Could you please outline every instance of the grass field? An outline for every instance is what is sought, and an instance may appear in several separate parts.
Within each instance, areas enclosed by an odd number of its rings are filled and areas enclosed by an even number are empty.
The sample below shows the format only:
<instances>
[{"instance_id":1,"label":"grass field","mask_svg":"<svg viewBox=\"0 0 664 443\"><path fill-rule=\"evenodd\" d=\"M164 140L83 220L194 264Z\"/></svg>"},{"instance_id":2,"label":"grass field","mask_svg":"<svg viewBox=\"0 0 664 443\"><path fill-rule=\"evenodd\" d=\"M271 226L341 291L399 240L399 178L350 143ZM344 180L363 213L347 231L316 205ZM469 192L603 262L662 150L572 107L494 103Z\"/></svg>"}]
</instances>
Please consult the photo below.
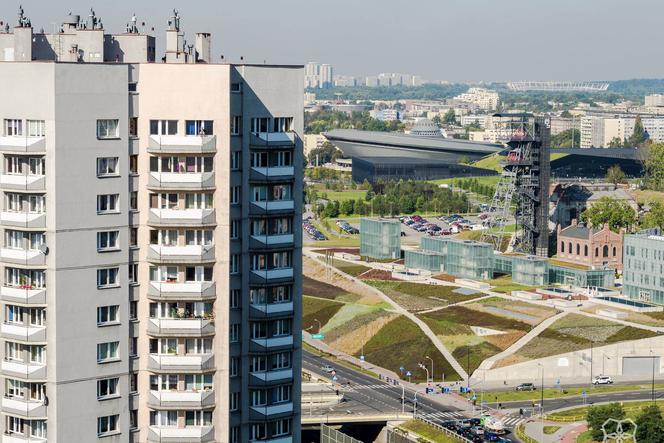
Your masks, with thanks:
<instances>
[{"instance_id":1,"label":"grass field","mask_svg":"<svg viewBox=\"0 0 664 443\"><path fill-rule=\"evenodd\" d=\"M310 328L314 331L318 332L319 324L323 326L344 306L343 304L335 301L318 298L303 296L302 301L302 308L303 312L302 321L302 329L306 330Z\"/></svg>"},{"instance_id":2,"label":"grass field","mask_svg":"<svg viewBox=\"0 0 664 443\"><path fill-rule=\"evenodd\" d=\"M627 418L635 419L644 407L652 405L652 401L623 401L623 407ZM578 407L580 408L569 409L551 414L547 414L547 418L554 420L559 419L563 419L571 417L585 417L590 406ZM664 406L658 404L660 411L664 412Z\"/></svg>"},{"instance_id":3,"label":"grass field","mask_svg":"<svg viewBox=\"0 0 664 443\"><path fill-rule=\"evenodd\" d=\"M464 180L473 179L477 180L480 184L484 184L492 186L496 185L500 179L500 175L496 175L494 176L488 176L468 177L464 177ZM433 183L438 184L451 184L460 179L454 178L447 178L445 179L432 180Z\"/></svg>"},{"instance_id":4,"label":"grass field","mask_svg":"<svg viewBox=\"0 0 664 443\"><path fill-rule=\"evenodd\" d=\"M589 317L579 314L569 314L554 323L513 355L499 362L496 367L549 356L576 351L589 348L591 340L596 347L615 343L652 337L658 335L654 332L624 325L606 320Z\"/></svg>"},{"instance_id":5,"label":"grass field","mask_svg":"<svg viewBox=\"0 0 664 443\"><path fill-rule=\"evenodd\" d=\"M480 168L489 169L493 170L499 173L502 173L503 168L499 163L507 158L498 154L492 154L477 161L472 164L472 166Z\"/></svg>"},{"instance_id":6,"label":"grass field","mask_svg":"<svg viewBox=\"0 0 664 443\"><path fill-rule=\"evenodd\" d=\"M319 298L323 298L346 302L356 302L362 297L348 292L343 289L333 285L316 280L307 276L303 276L303 286L302 290L303 294Z\"/></svg>"},{"instance_id":7,"label":"grass field","mask_svg":"<svg viewBox=\"0 0 664 443\"><path fill-rule=\"evenodd\" d=\"M415 324L403 316L398 316L380 329L364 346L365 357L367 361L400 374L400 366L412 373L412 381L426 381L426 372L418 367L418 363L427 355L434 359L435 379L440 380L444 372L446 380L460 380L459 376L433 344ZM357 357L361 353L356 352ZM403 378L407 379L404 373Z\"/></svg>"},{"instance_id":8,"label":"grass field","mask_svg":"<svg viewBox=\"0 0 664 443\"><path fill-rule=\"evenodd\" d=\"M340 202L348 200L356 200L360 199L364 200L366 196L367 190L356 190L338 191L334 191L330 190L320 189L317 194L322 197L323 193L327 195L327 199L332 200L336 200Z\"/></svg>"},{"instance_id":9,"label":"grass field","mask_svg":"<svg viewBox=\"0 0 664 443\"><path fill-rule=\"evenodd\" d=\"M492 286L492 291L500 293L504 293L508 294L514 291L531 289L533 287L514 283L513 284L511 275L504 275L497 278L490 280L484 281Z\"/></svg>"},{"instance_id":10,"label":"grass field","mask_svg":"<svg viewBox=\"0 0 664 443\"><path fill-rule=\"evenodd\" d=\"M660 202L664 201L664 192L649 190L633 190L632 193L636 199L639 204L648 204L654 202Z\"/></svg>"},{"instance_id":11,"label":"grass field","mask_svg":"<svg viewBox=\"0 0 664 443\"><path fill-rule=\"evenodd\" d=\"M365 282L379 289L393 300L406 309L414 312L439 307L446 306L450 304L471 300L483 295L480 293L469 295L458 294L453 292L458 287L450 286L432 285L419 283L392 281L366 280Z\"/></svg>"},{"instance_id":12,"label":"grass field","mask_svg":"<svg viewBox=\"0 0 664 443\"><path fill-rule=\"evenodd\" d=\"M602 386L580 387L571 387L562 389L545 387L544 392L544 398L547 399L581 396L584 391L589 395L601 394L615 392L635 391L645 389L650 389L651 385L600 385ZM541 397L541 392L538 385L536 391L517 391L513 390L505 391L488 391L484 393L484 399L493 402L503 402L501 403L516 401L538 401Z\"/></svg>"},{"instance_id":13,"label":"grass field","mask_svg":"<svg viewBox=\"0 0 664 443\"><path fill-rule=\"evenodd\" d=\"M348 262L341 260L336 259L332 259L331 265L343 272L352 276L357 277L366 272L372 269L372 268L358 264Z\"/></svg>"},{"instance_id":14,"label":"grass field","mask_svg":"<svg viewBox=\"0 0 664 443\"><path fill-rule=\"evenodd\" d=\"M413 419L399 425L399 428L405 429L425 438L427 442L442 443L459 443L463 440L451 436L421 421Z\"/></svg>"}]
</instances>

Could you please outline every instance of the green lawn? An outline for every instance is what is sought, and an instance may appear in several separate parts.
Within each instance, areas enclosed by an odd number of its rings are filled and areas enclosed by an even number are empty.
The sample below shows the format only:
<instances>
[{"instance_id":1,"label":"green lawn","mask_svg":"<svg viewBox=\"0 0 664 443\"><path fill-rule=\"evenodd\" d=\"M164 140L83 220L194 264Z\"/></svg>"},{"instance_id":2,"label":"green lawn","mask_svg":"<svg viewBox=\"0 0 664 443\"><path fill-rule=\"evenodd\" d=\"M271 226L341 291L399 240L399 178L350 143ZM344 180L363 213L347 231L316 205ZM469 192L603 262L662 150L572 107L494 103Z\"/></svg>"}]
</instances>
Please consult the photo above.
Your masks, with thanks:
<instances>
[{"instance_id":1,"label":"green lawn","mask_svg":"<svg viewBox=\"0 0 664 443\"><path fill-rule=\"evenodd\" d=\"M473 179L477 180L480 184L484 184L494 186L498 183L501 177L499 174L494 176L489 176L467 177L462 178L465 180L469 180ZM445 179L432 180L433 183L438 184L451 184L460 179L454 178L447 178Z\"/></svg>"},{"instance_id":2,"label":"green lawn","mask_svg":"<svg viewBox=\"0 0 664 443\"><path fill-rule=\"evenodd\" d=\"M314 246L323 248L330 247L359 247L360 243L359 236L354 236L357 238L340 238L335 236L333 237L328 237L328 240L318 241L313 240L306 234L304 234L304 242L303 242L305 246Z\"/></svg>"},{"instance_id":3,"label":"green lawn","mask_svg":"<svg viewBox=\"0 0 664 443\"><path fill-rule=\"evenodd\" d=\"M426 378L426 372L418 367L418 363L423 360L430 362L425 356L430 356L434 359L435 379L440 380L444 372L446 380L460 380L459 376L433 344L415 324L403 316L399 316L382 327L364 346L365 357L367 361L395 372L399 375L402 366L412 373L412 382L423 382ZM404 374L402 378L407 379ZM355 355L359 356L360 352Z\"/></svg>"},{"instance_id":4,"label":"green lawn","mask_svg":"<svg viewBox=\"0 0 664 443\"><path fill-rule=\"evenodd\" d=\"M350 293L339 287L313 279L307 276L303 276L303 285L302 292L303 294L319 298L323 298L347 302L354 302L360 299L361 295Z\"/></svg>"},{"instance_id":5,"label":"green lawn","mask_svg":"<svg viewBox=\"0 0 664 443\"><path fill-rule=\"evenodd\" d=\"M507 158L498 154L492 154L477 161L472 164L472 166L480 168L489 169L493 170L501 174L503 168L500 163L500 162L505 160Z\"/></svg>"},{"instance_id":6,"label":"green lawn","mask_svg":"<svg viewBox=\"0 0 664 443\"><path fill-rule=\"evenodd\" d=\"M358 264L348 262L341 260L336 259L332 259L332 266L333 266L343 272L352 276L357 277L362 274L372 269L372 268Z\"/></svg>"},{"instance_id":7,"label":"green lawn","mask_svg":"<svg viewBox=\"0 0 664 443\"><path fill-rule=\"evenodd\" d=\"M547 419L556 420L564 420L570 417L585 417L590 406L585 406L577 408L570 409L545 415ZM623 401L623 408L625 411L627 418L635 419L640 413L642 408L648 406L652 405L652 401ZM664 412L664 406L658 403L660 410Z\"/></svg>"},{"instance_id":8,"label":"green lawn","mask_svg":"<svg viewBox=\"0 0 664 443\"><path fill-rule=\"evenodd\" d=\"M306 330L310 328L314 331L318 332L319 324L323 326L344 306L343 304L335 301L304 296L302 298L302 308L303 312L302 321L302 329Z\"/></svg>"},{"instance_id":9,"label":"green lawn","mask_svg":"<svg viewBox=\"0 0 664 443\"><path fill-rule=\"evenodd\" d=\"M492 291L500 293L511 293L512 291L527 290L532 288L531 286L527 286L515 283L513 283L511 275L503 275L503 276L490 280L484 281L492 286Z\"/></svg>"},{"instance_id":10,"label":"green lawn","mask_svg":"<svg viewBox=\"0 0 664 443\"><path fill-rule=\"evenodd\" d=\"M327 199L332 200L336 200L340 202L348 200L356 200L360 199L364 200L366 196L367 190L355 190L337 191L321 189L322 190L318 190L318 195L322 197L324 193L327 194Z\"/></svg>"},{"instance_id":11,"label":"green lawn","mask_svg":"<svg viewBox=\"0 0 664 443\"><path fill-rule=\"evenodd\" d=\"M543 427L544 434L549 435L554 434L562 427L560 426L549 425Z\"/></svg>"},{"instance_id":12,"label":"green lawn","mask_svg":"<svg viewBox=\"0 0 664 443\"><path fill-rule=\"evenodd\" d=\"M441 431L436 428L418 420L413 419L399 425L400 428L410 431L422 437L426 438L428 442L441 443L455 443L462 442L462 440L451 436L448 434Z\"/></svg>"},{"instance_id":13,"label":"green lawn","mask_svg":"<svg viewBox=\"0 0 664 443\"><path fill-rule=\"evenodd\" d=\"M379 289L404 308L410 311L419 311L444 306L451 304L474 299L483 295L482 293L478 293L471 295L458 294L453 292L458 287L450 286L434 285L418 283L393 281L367 280L365 282Z\"/></svg>"},{"instance_id":14,"label":"green lawn","mask_svg":"<svg viewBox=\"0 0 664 443\"><path fill-rule=\"evenodd\" d=\"M581 396L584 391L589 395L613 392L633 391L644 389L650 389L651 385L604 385L600 386L580 387L570 387L561 389L544 387L544 398L547 399ZM484 395L485 400L491 402L499 402L503 403L517 401L535 401L539 403L541 396L541 392L538 385L536 391L518 391L514 390L485 392Z\"/></svg>"}]
</instances>

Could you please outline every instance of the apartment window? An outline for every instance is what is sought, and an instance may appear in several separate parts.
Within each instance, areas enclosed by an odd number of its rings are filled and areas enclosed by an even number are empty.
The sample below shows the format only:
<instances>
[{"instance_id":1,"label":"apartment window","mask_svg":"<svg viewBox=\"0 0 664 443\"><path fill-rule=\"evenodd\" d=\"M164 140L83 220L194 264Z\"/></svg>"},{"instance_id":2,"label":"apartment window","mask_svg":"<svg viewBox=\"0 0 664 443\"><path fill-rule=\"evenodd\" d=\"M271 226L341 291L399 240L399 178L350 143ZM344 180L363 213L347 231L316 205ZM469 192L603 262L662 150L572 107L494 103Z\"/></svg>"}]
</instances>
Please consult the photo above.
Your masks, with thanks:
<instances>
[{"instance_id":1,"label":"apartment window","mask_svg":"<svg viewBox=\"0 0 664 443\"><path fill-rule=\"evenodd\" d=\"M278 150L276 160L277 158L276 166L282 167L287 166L291 166L293 165L292 160L293 155L291 151L279 151Z\"/></svg>"},{"instance_id":2,"label":"apartment window","mask_svg":"<svg viewBox=\"0 0 664 443\"><path fill-rule=\"evenodd\" d=\"M185 282L201 282L203 281L208 282L212 282L213 267L208 267L197 266L195 267L185 267ZM170 268L168 268L169 273L170 275Z\"/></svg>"},{"instance_id":3,"label":"apartment window","mask_svg":"<svg viewBox=\"0 0 664 443\"><path fill-rule=\"evenodd\" d=\"M138 238L138 228L133 227L129 229L130 236L129 243L130 248L131 247L137 247L138 245L137 236Z\"/></svg>"},{"instance_id":4,"label":"apartment window","mask_svg":"<svg viewBox=\"0 0 664 443\"><path fill-rule=\"evenodd\" d=\"M273 132L290 132L292 129L293 117L275 117L273 120Z\"/></svg>"},{"instance_id":5,"label":"apartment window","mask_svg":"<svg viewBox=\"0 0 664 443\"><path fill-rule=\"evenodd\" d=\"M10 360L22 361L23 359L22 352L23 354L23 346L19 343L7 341L5 347L5 359Z\"/></svg>"},{"instance_id":6,"label":"apartment window","mask_svg":"<svg viewBox=\"0 0 664 443\"><path fill-rule=\"evenodd\" d=\"M115 342L109 342L97 344L97 361L100 363L110 361L119 360L119 342Z\"/></svg>"},{"instance_id":7,"label":"apartment window","mask_svg":"<svg viewBox=\"0 0 664 443\"><path fill-rule=\"evenodd\" d=\"M213 388L213 374L195 374L189 375L185 375L185 390L189 391L212 390Z\"/></svg>"},{"instance_id":8,"label":"apartment window","mask_svg":"<svg viewBox=\"0 0 664 443\"><path fill-rule=\"evenodd\" d=\"M130 421L130 429L132 430L137 429L138 425L137 426L138 420L138 410L134 410L136 409L130 411L129 417Z\"/></svg>"},{"instance_id":9,"label":"apartment window","mask_svg":"<svg viewBox=\"0 0 664 443\"><path fill-rule=\"evenodd\" d=\"M177 427L177 419L178 411L150 411L150 426L171 427Z\"/></svg>"},{"instance_id":10,"label":"apartment window","mask_svg":"<svg viewBox=\"0 0 664 443\"><path fill-rule=\"evenodd\" d=\"M229 341L232 343L235 343L240 341L240 324L235 323L230 325L230 332L229 337L230 337Z\"/></svg>"},{"instance_id":11,"label":"apartment window","mask_svg":"<svg viewBox=\"0 0 664 443\"><path fill-rule=\"evenodd\" d=\"M253 441L264 440L268 438L267 429L267 423L258 423L256 424L252 424L250 430L251 428L251 432L250 439Z\"/></svg>"},{"instance_id":12,"label":"apartment window","mask_svg":"<svg viewBox=\"0 0 664 443\"><path fill-rule=\"evenodd\" d=\"M257 390L252 390L250 391L251 399L251 406L254 407L261 406L265 406L267 403L267 394L266 390L262 389L255 389Z\"/></svg>"},{"instance_id":13,"label":"apartment window","mask_svg":"<svg viewBox=\"0 0 664 443\"><path fill-rule=\"evenodd\" d=\"M138 374L136 373L130 373L129 376L129 391L130 393L134 393L138 392Z\"/></svg>"},{"instance_id":14,"label":"apartment window","mask_svg":"<svg viewBox=\"0 0 664 443\"><path fill-rule=\"evenodd\" d=\"M243 84L235 82L237 83L231 83L230 91L234 93L238 93L242 92L242 85Z\"/></svg>"},{"instance_id":15,"label":"apartment window","mask_svg":"<svg viewBox=\"0 0 664 443\"><path fill-rule=\"evenodd\" d=\"M213 135L213 121L209 120L187 120L185 126L186 131L186 135Z\"/></svg>"},{"instance_id":16,"label":"apartment window","mask_svg":"<svg viewBox=\"0 0 664 443\"><path fill-rule=\"evenodd\" d=\"M274 336L286 336L291 335L291 319L280 319L275 321L274 328Z\"/></svg>"},{"instance_id":17,"label":"apartment window","mask_svg":"<svg viewBox=\"0 0 664 443\"><path fill-rule=\"evenodd\" d=\"M212 246L213 242L213 230L185 230L185 239L186 245ZM177 240L177 236L174 239L175 243Z\"/></svg>"},{"instance_id":18,"label":"apartment window","mask_svg":"<svg viewBox=\"0 0 664 443\"><path fill-rule=\"evenodd\" d=\"M112 305L110 306L102 306L97 308L97 323L99 326L111 324L115 324L119 323L119 305Z\"/></svg>"},{"instance_id":19,"label":"apartment window","mask_svg":"<svg viewBox=\"0 0 664 443\"><path fill-rule=\"evenodd\" d=\"M111 213L115 213L119 212L119 194L104 194L97 196L97 210L98 214Z\"/></svg>"},{"instance_id":20,"label":"apartment window","mask_svg":"<svg viewBox=\"0 0 664 443\"><path fill-rule=\"evenodd\" d=\"M239 373L240 362L238 357L231 357L230 360L229 376L232 377L236 377L240 374Z\"/></svg>"},{"instance_id":21,"label":"apartment window","mask_svg":"<svg viewBox=\"0 0 664 443\"><path fill-rule=\"evenodd\" d=\"M98 436L101 436L119 431L118 423L119 415L112 415L108 416L98 417L97 422L98 427L97 432Z\"/></svg>"},{"instance_id":22,"label":"apartment window","mask_svg":"<svg viewBox=\"0 0 664 443\"><path fill-rule=\"evenodd\" d=\"M6 426L8 434L24 434L24 420L20 418L12 416L6 416L7 418Z\"/></svg>"},{"instance_id":23,"label":"apartment window","mask_svg":"<svg viewBox=\"0 0 664 443\"><path fill-rule=\"evenodd\" d=\"M272 433L272 437L284 436L290 434L291 420L289 419L282 419L274 422L273 432Z\"/></svg>"},{"instance_id":24,"label":"apartment window","mask_svg":"<svg viewBox=\"0 0 664 443\"><path fill-rule=\"evenodd\" d=\"M97 232L97 250L100 252L114 250L119 250L119 244L118 240L119 236L119 231L104 231L100 232Z\"/></svg>"},{"instance_id":25,"label":"apartment window","mask_svg":"<svg viewBox=\"0 0 664 443\"><path fill-rule=\"evenodd\" d=\"M274 403L281 403L290 401L291 387L290 385L279 386L273 390L273 399Z\"/></svg>"},{"instance_id":26,"label":"apartment window","mask_svg":"<svg viewBox=\"0 0 664 443\"><path fill-rule=\"evenodd\" d=\"M138 118L136 117L133 117L129 118L129 136L132 137L137 137L138 135Z\"/></svg>"},{"instance_id":27,"label":"apartment window","mask_svg":"<svg viewBox=\"0 0 664 443\"><path fill-rule=\"evenodd\" d=\"M27 120L28 136L35 137L45 137L45 120Z\"/></svg>"},{"instance_id":28,"label":"apartment window","mask_svg":"<svg viewBox=\"0 0 664 443\"><path fill-rule=\"evenodd\" d=\"M185 416L185 426L208 426L212 424L212 412L208 411L186 411Z\"/></svg>"},{"instance_id":29,"label":"apartment window","mask_svg":"<svg viewBox=\"0 0 664 443\"><path fill-rule=\"evenodd\" d=\"M119 138L119 119L98 119L97 122L97 138L102 139L112 139Z\"/></svg>"},{"instance_id":30,"label":"apartment window","mask_svg":"<svg viewBox=\"0 0 664 443\"><path fill-rule=\"evenodd\" d=\"M240 392L232 392L230 396L230 401L229 408L230 412L239 410L240 404Z\"/></svg>"},{"instance_id":31,"label":"apartment window","mask_svg":"<svg viewBox=\"0 0 664 443\"><path fill-rule=\"evenodd\" d=\"M291 261L292 256L289 251L285 251L281 252L277 252L272 255L272 264L273 268L287 268L291 267Z\"/></svg>"},{"instance_id":32,"label":"apartment window","mask_svg":"<svg viewBox=\"0 0 664 443\"><path fill-rule=\"evenodd\" d=\"M230 292L229 303L230 301L230 309L238 309L242 306L240 305L241 295L241 291L238 289L232 289Z\"/></svg>"},{"instance_id":33,"label":"apartment window","mask_svg":"<svg viewBox=\"0 0 664 443\"><path fill-rule=\"evenodd\" d=\"M255 152L251 154L251 166L260 168L269 167L269 152Z\"/></svg>"},{"instance_id":34,"label":"apartment window","mask_svg":"<svg viewBox=\"0 0 664 443\"><path fill-rule=\"evenodd\" d=\"M231 275L235 275L240 273L240 255L236 254L232 254L230 258L231 258L230 263L230 273Z\"/></svg>"},{"instance_id":35,"label":"apartment window","mask_svg":"<svg viewBox=\"0 0 664 443\"><path fill-rule=\"evenodd\" d=\"M112 397L118 397L119 395L118 386L119 378L110 378L104 379L97 380L97 399L104 399Z\"/></svg>"},{"instance_id":36,"label":"apartment window","mask_svg":"<svg viewBox=\"0 0 664 443\"><path fill-rule=\"evenodd\" d=\"M115 267L116 268L106 268L97 270L97 287L100 288L115 287L119 286L118 277L119 268Z\"/></svg>"},{"instance_id":37,"label":"apartment window","mask_svg":"<svg viewBox=\"0 0 664 443\"><path fill-rule=\"evenodd\" d=\"M240 443L240 427L238 426L232 426L230 430L229 442L232 443Z\"/></svg>"},{"instance_id":38,"label":"apartment window","mask_svg":"<svg viewBox=\"0 0 664 443\"><path fill-rule=\"evenodd\" d=\"M138 209L138 201L137 203L138 196L138 192L136 191L130 191L129 208L132 211L137 211Z\"/></svg>"},{"instance_id":39,"label":"apartment window","mask_svg":"<svg viewBox=\"0 0 664 443\"><path fill-rule=\"evenodd\" d=\"M128 353L129 357L134 358L138 357L138 338L136 337L129 337L128 344Z\"/></svg>"},{"instance_id":40,"label":"apartment window","mask_svg":"<svg viewBox=\"0 0 664 443\"><path fill-rule=\"evenodd\" d=\"M130 82L132 83L128 83L128 92L137 92L137 83L135 82Z\"/></svg>"},{"instance_id":41,"label":"apartment window","mask_svg":"<svg viewBox=\"0 0 664 443\"><path fill-rule=\"evenodd\" d=\"M230 231L230 239L234 240L239 239L240 235L240 220L234 219L235 220L231 220Z\"/></svg>"},{"instance_id":42,"label":"apartment window","mask_svg":"<svg viewBox=\"0 0 664 443\"><path fill-rule=\"evenodd\" d=\"M130 155L129 158L129 173L133 175L138 174L138 155Z\"/></svg>"},{"instance_id":43,"label":"apartment window","mask_svg":"<svg viewBox=\"0 0 664 443\"><path fill-rule=\"evenodd\" d=\"M185 209L209 209L213 207L213 195L210 193L186 193L185 196Z\"/></svg>"},{"instance_id":44,"label":"apartment window","mask_svg":"<svg viewBox=\"0 0 664 443\"><path fill-rule=\"evenodd\" d=\"M278 286L273 289L273 303L283 303L291 301L291 291L292 287L288 286Z\"/></svg>"},{"instance_id":45,"label":"apartment window","mask_svg":"<svg viewBox=\"0 0 664 443\"><path fill-rule=\"evenodd\" d=\"M230 169L236 171L241 170L241 151L232 151L231 154Z\"/></svg>"},{"instance_id":46,"label":"apartment window","mask_svg":"<svg viewBox=\"0 0 664 443\"><path fill-rule=\"evenodd\" d=\"M30 356L30 363L37 363L41 364L45 363L46 355L46 350L45 346L36 345L27 346Z\"/></svg>"},{"instance_id":47,"label":"apartment window","mask_svg":"<svg viewBox=\"0 0 664 443\"><path fill-rule=\"evenodd\" d=\"M5 136L23 136L23 123L21 119L5 119L4 123Z\"/></svg>"},{"instance_id":48,"label":"apartment window","mask_svg":"<svg viewBox=\"0 0 664 443\"><path fill-rule=\"evenodd\" d=\"M230 204L235 205L240 204L241 194L241 187L239 186L232 186L230 190Z\"/></svg>"},{"instance_id":49,"label":"apartment window","mask_svg":"<svg viewBox=\"0 0 664 443\"><path fill-rule=\"evenodd\" d=\"M212 351L212 339L186 339L185 344L185 350L186 354L210 354Z\"/></svg>"},{"instance_id":50,"label":"apartment window","mask_svg":"<svg viewBox=\"0 0 664 443\"><path fill-rule=\"evenodd\" d=\"M288 200L292 200L291 185L276 185L272 187L272 200L277 201Z\"/></svg>"},{"instance_id":51,"label":"apartment window","mask_svg":"<svg viewBox=\"0 0 664 443\"><path fill-rule=\"evenodd\" d=\"M291 367L291 352L282 352L280 353L274 354L270 356L271 364L271 370L287 369Z\"/></svg>"},{"instance_id":52,"label":"apartment window","mask_svg":"<svg viewBox=\"0 0 664 443\"><path fill-rule=\"evenodd\" d=\"M267 326L265 322L252 322L250 326L251 326L251 339L263 339L267 338Z\"/></svg>"},{"instance_id":53,"label":"apartment window","mask_svg":"<svg viewBox=\"0 0 664 443\"><path fill-rule=\"evenodd\" d=\"M251 133L265 133L269 131L269 124L270 118L267 117L263 118L251 118Z\"/></svg>"},{"instance_id":54,"label":"apartment window","mask_svg":"<svg viewBox=\"0 0 664 443\"><path fill-rule=\"evenodd\" d=\"M136 263L132 263L128 265L128 279L130 284L138 284L137 276L138 272L138 264Z\"/></svg>"},{"instance_id":55,"label":"apartment window","mask_svg":"<svg viewBox=\"0 0 664 443\"><path fill-rule=\"evenodd\" d=\"M178 172L195 173L212 172L213 168L213 157L209 156L188 156L184 158L184 170L182 170L181 166L179 167L180 171Z\"/></svg>"},{"instance_id":56,"label":"apartment window","mask_svg":"<svg viewBox=\"0 0 664 443\"><path fill-rule=\"evenodd\" d=\"M115 176L119 176L118 167L118 157L101 157L97 159L97 177Z\"/></svg>"},{"instance_id":57,"label":"apartment window","mask_svg":"<svg viewBox=\"0 0 664 443\"><path fill-rule=\"evenodd\" d=\"M177 120L150 120L150 135L177 135Z\"/></svg>"},{"instance_id":58,"label":"apartment window","mask_svg":"<svg viewBox=\"0 0 664 443\"><path fill-rule=\"evenodd\" d=\"M230 134L233 135L241 135L242 131L242 116L233 116L231 117L231 121Z\"/></svg>"},{"instance_id":59,"label":"apartment window","mask_svg":"<svg viewBox=\"0 0 664 443\"><path fill-rule=\"evenodd\" d=\"M24 398L24 393L25 383L21 381L8 378L6 380L6 396L13 398Z\"/></svg>"},{"instance_id":60,"label":"apartment window","mask_svg":"<svg viewBox=\"0 0 664 443\"><path fill-rule=\"evenodd\" d=\"M130 301L129 304L129 320L133 320L131 321L137 320L137 306L138 302L136 301Z\"/></svg>"}]
</instances>

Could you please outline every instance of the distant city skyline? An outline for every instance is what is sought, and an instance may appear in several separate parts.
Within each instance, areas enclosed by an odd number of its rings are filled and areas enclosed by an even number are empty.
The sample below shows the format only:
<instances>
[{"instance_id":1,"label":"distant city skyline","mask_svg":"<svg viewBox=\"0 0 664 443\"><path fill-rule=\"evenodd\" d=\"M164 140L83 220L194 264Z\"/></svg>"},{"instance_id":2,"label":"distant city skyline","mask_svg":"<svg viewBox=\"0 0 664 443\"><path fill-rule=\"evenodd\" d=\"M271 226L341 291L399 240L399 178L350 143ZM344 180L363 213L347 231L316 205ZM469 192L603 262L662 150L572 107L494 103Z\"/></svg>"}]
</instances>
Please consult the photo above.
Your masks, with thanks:
<instances>
[{"instance_id":1,"label":"distant city skyline","mask_svg":"<svg viewBox=\"0 0 664 443\"><path fill-rule=\"evenodd\" d=\"M241 56L249 63L292 63L305 65L309 60L332 64L336 73L361 77L381 72L409 72L430 80L461 82L524 80L609 80L664 77L664 63L658 53L656 42L664 40L664 30L658 22L664 13L664 5L646 0L633 0L628 4L619 0L586 1L562 0L545 4L524 0L493 1L489 0L419 0L412 5L387 7L387 2L339 0L322 9L310 1L286 0L279 2L246 1L233 4L208 0L165 4L157 0L134 2L119 0L112 3L71 0L65 3L22 0L23 7L36 29L54 30L54 17L61 17L62 7L87 18L91 5L102 18L105 28L113 32L121 32L134 12L158 37L162 37L173 6L179 9L188 41L193 41L195 32L211 32L213 36L213 60L239 61ZM0 20L15 25L19 3L10 1L0 4Z\"/></svg>"}]
</instances>

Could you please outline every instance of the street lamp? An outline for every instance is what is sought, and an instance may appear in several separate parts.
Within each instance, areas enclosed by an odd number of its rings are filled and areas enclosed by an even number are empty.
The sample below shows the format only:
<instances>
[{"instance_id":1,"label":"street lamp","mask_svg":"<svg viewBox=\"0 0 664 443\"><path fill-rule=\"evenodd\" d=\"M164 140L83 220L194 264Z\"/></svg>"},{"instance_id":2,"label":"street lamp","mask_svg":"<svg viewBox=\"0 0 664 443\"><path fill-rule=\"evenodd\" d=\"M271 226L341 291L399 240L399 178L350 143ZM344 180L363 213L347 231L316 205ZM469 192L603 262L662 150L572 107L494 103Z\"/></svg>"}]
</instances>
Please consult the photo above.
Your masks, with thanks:
<instances>
[{"instance_id":1,"label":"street lamp","mask_svg":"<svg viewBox=\"0 0 664 443\"><path fill-rule=\"evenodd\" d=\"M544 403L543 405L544 397L543 385L544 377L544 368L543 364L539 363L538 362L538 366L540 366L542 371L541 378L541 397L540 406L541 426L541 430L542 440L540 441L544 441Z\"/></svg>"},{"instance_id":2,"label":"street lamp","mask_svg":"<svg viewBox=\"0 0 664 443\"><path fill-rule=\"evenodd\" d=\"M603 351L602 356L603 354L602 365L602 375L605 375L605 359L611 360L610 359L612 358L608 357Z\"/></svg>"},{"instance_id":3,"label":"street lamp","mask_svg":"<svg viewBox=\"0 0 664 443\"><path fill-rule=\"evenodd\" d=\"M427 355L427 356L424 357L430 360L431 360L431 382L433 385L434 380L433 380L435 372L434 371L434 362L432 358Z\"/></svg>"},{"instance_id":4,"label":"street lamp","mask_svg":"<svg viewBox=\"0 0 664 443\"><path fill-rule=\"evenodd\" d=\"M418 365L419 367L426 371L426 378L428 384L429 378L429 373L428 368L424 364L420 362Z\"/></svg>"},{"instance_id":5,"label":"street lamp","mask_svg":"<svg viewBox=\"0 0 664 443\"><path fill-rule=\"evenodd\" d=\"M652 370L651 391L651 395L653 403L656 403L655 392L655 357L651 348L650 351L652 362Z\"/></svg>"},{"instance_id":6,"label":"street lamp","mask_svg":"<svg viewBox=\"0 0 664 443\"><path fill-rule=\"evenodd\" d=\"M320 321L318 319L314 319L312 320L318 323L318 332L320 333L321 328L322 330L322 325Z\"/></svg>"}]
</instances>

